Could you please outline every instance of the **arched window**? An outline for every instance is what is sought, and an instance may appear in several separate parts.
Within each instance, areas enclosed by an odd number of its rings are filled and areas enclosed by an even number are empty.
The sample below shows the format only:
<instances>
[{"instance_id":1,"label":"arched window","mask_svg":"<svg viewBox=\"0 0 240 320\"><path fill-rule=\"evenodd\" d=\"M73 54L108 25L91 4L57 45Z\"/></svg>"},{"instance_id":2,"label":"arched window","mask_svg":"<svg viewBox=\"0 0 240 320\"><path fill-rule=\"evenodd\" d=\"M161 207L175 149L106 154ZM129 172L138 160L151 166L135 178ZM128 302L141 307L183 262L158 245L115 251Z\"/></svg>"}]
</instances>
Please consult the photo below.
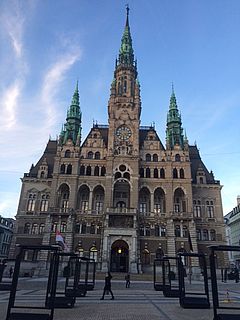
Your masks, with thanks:
<instances>
[{"instance_id":1,"label":"arched window","mask_svg":"<svg viewBox=\"0 0 240 320\"><path fill-rule=\"evenodd\" d=\"M67 184L62 184L59 189L58 192L58 202L61 212L67 212L68 210L69 196L70 192L69 187Z\"/></svg>"},{"instance_id":2,"label":"arched window","mask_svg":"<svg viewBox=\"0 0 240 320\"><path fill-rule=\"evenodd\" d=\"M65 174L65 164L62 164L60 168L60 172L61 174Z\"/></svg>"},{"instance_id":3,"label":"arched window","mask_svg":"<svg viewBox=\"0 0 240 320\"><path fill-rule=\"evenodd\" d=\"M177 188L174 193L174 212L177 213L182 212L186 212L187 205L186 204L186 198L184 193L182 189L181 188Z\"/></svg>"},{"instance_id":4,"label":"arched window","mask_svg":"<svg viewBox=\"0 0 240 320\"><path fill-rule=\"evenodd\" d=\"M161 237L166 237L166 228L163 224L161 227L160 234Z\"/></svg>"},{"instance_id":5,"label":"arched window","mask_svg":"<svg viewBox=\"0 0 240 320\"><path fill-rule=\"evenodd\" d=\"M96 228L95 223L91 223L90 228L90 234L95 234L95 230Z\"/></svg>"},{"instance_id":6,"label":"arched window","mask_svg":"<svg viewBox=\"0 0 240 320\"><path fill-rule=\"evenodd\" d=\"M122 90L121 83L119 80L118 85L118 95L121 95L122 94Z\"/></svg>"},{"instance_id":7,"label":"arched window","mask_svg":"<svg viewBox=\"0 0 240 320\"><path fill-rule=\"evenodd\" d=\"M89 197L90 191L88 186L84 185L82 185L79 189L77 196L77 208L81 210L81 212L86 212L88 210L89 204Z\"/></svg>"},{"instance_id":8,"label":"arched window","mask_svg":"<svg viewBox=\"0 0 240 320\"><path fill-rule=\"evenodd\" d=\"M43 171L41 171L40 176L40 178L44 178L45 176L45 172Z\"/></svg>"},{"instance_id":9,"label":"arched window","mask_svg":"<svg viewBox=\"0 0 240 320\"><path fill-rule=\"evenodd\" d=\"M103 166L101 169L101 176L105 176L106 172L106 168Z\"/></svg>"},{"instance_id":10,"label":"arched window","mask_svg":"<svg viewBox=\"0 0 240 320\"><path fill-rule=\"evenodd\" d=\"M123 177L128 180L130 180L130 174L128 172L124 172Z\"/></svg>"},{"instance_id":11,"label":"arched window","mask_svg":"<svg viewBox=\"0 0 240 320\"><path fill-rule=\"evenodd\" d=\"M183 179L184 179L184 169L181 168L180 171L180 178Z\"/></svg>"},{"instance_id":12,"label":"arched window","mask_svg":"<svg viewBox=\"0 0 240 320\"><path fill-rule=\"evenodd\" d=\"M154 170L154 178L158 178L158 169L156 167Z\"/></svg>"},{"instance_id":13,"label":"arched window","mask_svg":"<svg viewBox=\"0 0 240 320\"><path fill-rule=\"evenodd\" d=\"M39 227L39 234L43 234L45 229L45 224L41 223Z\"/></svg>"},{"instance_id":14,"label":"arched window","mask_svg":"<svg viewBox=\"0 0 240 320\"><path fill-rule=\"evenodd\" d=\"M155 237L159 237L160 235L160 226L159 225L155 225Z\"/></svg>"},{"instance_id":15,"label":"arched window","mask_svg":"<svg viewBox=\"0 0 240 320\"><path fill-rule=\"evenodd\" d=\"M95 152L95 159L98 160L100 159L100 152Z\"/></svg>"},{"instance_id":16,"label":"arched window","mask_svg":"<svg viewBox=\"0 0 240 320\"><path fill-rule=\"evenodd\" d=\"M29 194L29 196L27 206L27 211L29 212L33 212L35 210L36 198L36 194Z\"/></svg>"},{"instance_id":17,"label":"arched window","mask_svg":"<svg viewBox=\"0 0 240 320\"><path fill-rule=\"evenodd\" d=\"M200 229L196 229L196 234L197 240L201 241L202 240L202 236L201 231Z\"/></svg>"},{"instance_id":18,"label":"arched window","mask_svg":"<svg viewBox=\"0 0 240 320\"><path fill-rule=\"evenodd\" d=\"M203 239L204 241L208 241L209 240L209 236L208 231L209 230L205 229L203 231Z\"/></svg>"},{"instance_id":19,"label":"arched window","mask_svg":"<svg viewBox=\"0 0 240 320\"><path fill-rule=\"evenodd\" d=\"M56 222L54 222L51 227L51 231L55 233L57 231L58 227L58 223Z\"/></svg>"},{"instance_id":20,"label":"arched window","mask_svg":"<svg viewBox=\"0 0 240 320\"><path fill-rule=\"evenodd\" d=\"M94 176L99 176L99 168L97 165L94 169Z\"/></svg>"},{"instance_id":21,"label":"arched window","mask_svg":"<svg viewBox=\"0 0 240 320\"><path fill-rule=\"evenodd\" d=\"M144 188L141 189L139 195L139 210L140 214L147 215L149 215L150 211L150 193L148 189L144 187Z\"/></svg>"},{"instance_id":22,"label":"arched window","mask_svg":"<svg viewBox=\"0 0 240 320\"><path fill-rule=\"evenodd\" d=\"M91 151L89 151L87 155L88 160L89 159L93 159L93 152Z\"/></svg>"},{"instance_id":23,"label":"arched window","mask_svg":"<svg viewBox=\"0 0 240 320\"><path fill-rule=\"evenodd\" d=\"M23 233L26 234L30 234L30 223L26 223L25 222L24 229Z\"/></svg>"},{"instance_id":24,"label":"arched window","mask_svg":"<svg viewBox=\"0 0 240 320\"><path fill-rule=\"evenodd\" d=\"M151 177L151 173L150 168L146 168L146 178L150 178Z\"/></svg>"},{"instance_id":25,"label":"arched window","mask_svg":"<svg viewBox=\"0 0 240 320\"><path fill-rule=\"evenodd\" d=\"M93 207L96 211L97 215L98 214L103 212L104 198L104 190L102 186L97 186L93 191Z\"/></svg>"},{"instance_id":26,"label":"arched window","mask_svg":"<svg viewBox=\"0 0 240 320\"><path fill-rule=\"evenodd\" d=\"M142 168L140 168L139 172L140 178L144 178L144 169Z\"/></svg>"},{"instance_id":27,"label":"arched window","mask_svg":"<svg viewBox=\"0 0 240 320\"><path fill-rule=\"evenodd\" d=\"M127 91L127 82L128 81L124 80L124 84L123 91L125 94Z\"/></svg>"},{"instance_id":28,"label":"arched window","mask_svg":"<svg viewBox=\"0 0 240 320\"><path fill-rule=\"evenodd\" d=\"M34 223L32 226L31 234L37 234L38 232L38 224Z\"/></svg>"},{"instance_id":29,"label":"arched window","mask_svg":"<svg viewBox=\"0 0 240 320\"><path fill-rule=\"evenodd\" d=\"M212 241L216 241L216 231L213 229L211 229L210 232L210 240Z\"/></svg>"},{"instance_id":30,"label":"arched window","mask_svg":"<svg viewBox=\"0 0 240 320\"><path fill-rule=\"evenodd\" d=\"M165 204L165 194L162 188L157 188L154 192L154 212L157 213L162 213L166 211Z\"/></svg>"},{"instance_id":31,"label":"arched window","mask_svg":"<svg viewBox=\"0 0 240 320\"><path fill-rule=\"evenodd\" d=\"M120 172L116 172L114 178L115 176L115 180L121 178L121 173Z\"/></svg>"},{"instance_id":32,"label":"arched window","mask_svg":"<svg viewBox=\"0 0 240 320\"><path fill-rule=\"evenodd\" d=\"M165 179L165 171L162 167L160 170L160 177L161 179Z\"/></svg>"},{"instance_id":33,"label":"arched window","mask_svg":"<svg viewBox=\"0 0 240 320\"><path fill-rule=\"evenodd\" d=\"M183 237L188 237L188 230L187 226L184 225L182 231L183 229Z\"/></svg>"},{"instance_id":34,"label":"arched window","mask_svg":"<svg viewBox=\"0 0 240 320\"><path fill-rule=\"evenodd\" d=\"M71 151L70 150L66 150L65 153L65 158L70 158L71 156Z\"/></svg>"},{"instance_id":35,"label":"arched window","mask_svg":"<svg viewBox=\"0 0 240 320\"><path fill-rule=\"evenodd\" d=\"M79 233L80 231L80 224L78 221L75 226L75 233Z\"/></svg>"},{"instance_id":36,"label":"arched window","mask_svg":"<svg viewBox=\"0 0 240 320\"><path fill-rule=\"evenodd\" d=\"M150 154L146 154L146 161L149 162L151 161L151 155Z\"/></svg>"},{"instance_id":37,"label":"arched window","mask_svg":"<svg viewBox=\"0 0 240 320\"><path fill-rule=\"evenodd\" d=\"M145 227L145 234L146 236L150 236L151 234L150 224L149 226L148 223Z\"/></svg>"},{"instance_id":38,"label":"arched window","mask_svg":"<svg viewBox=\"0 0 240 320\"><path fill-rule=\"evenodd\" d=\"M158 162L158 155L157 154L153 154L153 162Z\"/></svg>"},{"instance_id":39,"label":"arched window","mask_svg":"<svg viewBox=\"0 0 240 320\"><path fill-rule=\"evenodd\" d=\"M87 176L91 176L91 166L87 166L86 170L86 174Z\"/></svg>"},{"instance_id":40,"label":"arched window","mask_svg":"<svg viewBox=\"0 0 240 320\"><path fill-rule=\"evenodd\" d=\"M81 165L80 170L80 175L85 175L85 166L83 165Z\"/></svg>"},{"instance_id":41,"label":"arched window","mask_svg":"<svg viewBox=\"0 0 240 320\"><path fill-rule=\"evenodd\" d=\"M180 155L178 154L175 155L175 160L176 162L180 162L181 160Z\"/></svg>"},{"instance_id":42,"label":"arched window","mask_svg":"<svg viewBox=\"0 0 240 320\"><path fill-rule=\"evenodd\" d=\"M46 212L48 211L49 199L49 195L47 195L43 194L41 198L40 209L41 212Z\"/></svg>"},{"instance_id":43,"label":"arched window","mask_svg":"<svg viewBox=\"0 0 240 320\"><path fill-rule=\"evenodd\" d=\"M66 222L62 222L60 226L60 232L65 233L67 228L67 226Z\"/></svg>"},{"instance_id":44,"label":"arched window","mask_svg":"<svg viewBox=\"0 0 240 320\"><path fill-rule=\"evenodd\" d=\"M85 222L83 222L81 226L81 234L86 234L87 226Z\"/></svg>"},{"instance_id":45,"label":"arched window","mask_svg":"<svg viewBox=\"0 0 240 320\"><path fill-rule=\"evenodd\" d=\"M180 225L176 225L175 228L175 236L177 237L181 237L181 232Z\"/></svg>"},{"instance_id":46,"label":"arched window","mask_svg":"<svg viewBox=\"0 0 240 320\"><path fill-rule=\"evenodd\" d=\"M66 174L72 174L72 165L70 164L68 164Z\"/></svg>"},{"instance_id":47,"label":"arched window","mask_svg":"<svg viewBox=\"0 0 240 320\"><path fill-rule=\"evenodd\" d=\"M173 171L173 178L178 178L178 173L176 168L174 168Z\"/></svg>"}]
</instances>

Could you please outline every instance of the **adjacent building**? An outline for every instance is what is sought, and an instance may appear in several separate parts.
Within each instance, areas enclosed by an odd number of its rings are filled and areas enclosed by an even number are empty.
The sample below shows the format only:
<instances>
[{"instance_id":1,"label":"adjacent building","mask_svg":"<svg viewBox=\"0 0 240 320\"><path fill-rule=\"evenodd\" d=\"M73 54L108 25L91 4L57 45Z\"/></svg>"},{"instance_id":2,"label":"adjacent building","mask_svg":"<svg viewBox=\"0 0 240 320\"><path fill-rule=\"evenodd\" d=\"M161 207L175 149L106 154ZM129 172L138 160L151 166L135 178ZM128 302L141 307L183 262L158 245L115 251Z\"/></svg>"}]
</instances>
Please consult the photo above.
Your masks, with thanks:
<instances>
[{"instance_id":1,"label":"adjacent building","mask_svg":"<svg viewBox=\"0 0 240 320\"><path fill-rule=\"evenodd\" d=\"M87 136L83 141L81 136L82 124L78 84L67 112L66 121L57 140L49 140L42 156L22 178L22 187L16 219L17 231L12 248L13 256L15 243L24 244L54 244L56 231L60 231L68 247L79 254L95 258L98 263L98 269L104 271L109 269L113 272L146 272L151 269L155 258L167 254L173 256L179 251L189 251L189 234L194 251L208 252L207 246L211 244L224 244L225 240L221 193L221 184L206 167L201 159L197 145L190 145L184 132L174 90L172 89L166 123L160 123L166 127L166 139L161 140L154 126L140 126L142 106L137 66L134 54L127 10L126 22L111 84L108 105L108 124L94 123ZM38 253L30 255L26 252L25 260L38 259Z\"/></svg>"},{"instance_id":2,"label":"adjacent building","mask_svg":"<svg viewBox=\"0 0 240 320\"><path fill-rule=\"evenodd\" d=\"M8 258L11 242L13 234L14 223L14 219L10 218L5 218L1 216L0 217L0 260Z\"/></svg>"}]
</instances>

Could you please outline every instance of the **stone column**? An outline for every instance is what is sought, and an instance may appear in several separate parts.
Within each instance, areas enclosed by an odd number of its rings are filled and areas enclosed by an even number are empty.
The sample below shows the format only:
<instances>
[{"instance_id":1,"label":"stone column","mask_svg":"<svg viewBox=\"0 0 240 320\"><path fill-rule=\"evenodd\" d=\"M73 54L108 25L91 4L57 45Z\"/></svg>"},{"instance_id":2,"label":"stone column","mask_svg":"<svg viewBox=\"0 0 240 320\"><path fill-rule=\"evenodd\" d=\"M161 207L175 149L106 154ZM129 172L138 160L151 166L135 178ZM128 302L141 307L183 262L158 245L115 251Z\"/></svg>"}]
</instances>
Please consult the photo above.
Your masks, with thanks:
<instances>
[{"instance_id":1,"label":"stone column","mask_svg":"<svg viewBox=\"0 0 240 320\"><path fill-rule=\"evenodd\" d=\"M150 215L153 216L154 216L154 194L155 193L151 192L150 197L150 201L151 205L149 206L151 206L150 211Z\"/></svg>"}]
</instances>

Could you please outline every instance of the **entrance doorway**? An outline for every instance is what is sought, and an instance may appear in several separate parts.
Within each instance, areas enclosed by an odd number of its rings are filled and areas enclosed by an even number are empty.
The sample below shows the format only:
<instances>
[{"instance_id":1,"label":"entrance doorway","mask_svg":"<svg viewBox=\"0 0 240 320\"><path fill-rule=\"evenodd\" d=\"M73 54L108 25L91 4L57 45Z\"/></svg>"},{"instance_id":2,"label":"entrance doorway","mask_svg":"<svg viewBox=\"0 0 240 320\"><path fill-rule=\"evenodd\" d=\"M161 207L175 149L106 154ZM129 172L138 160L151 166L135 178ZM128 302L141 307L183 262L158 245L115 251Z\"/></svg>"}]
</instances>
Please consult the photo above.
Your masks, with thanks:
<instances>
[{"instance_id":1,"label":"entrance doorway","mask_svg":"<svg viewBox=\"0 0 240 320\"><path fill-rule=\"evenodd\" d=\"M121 240L117 240L112 244L111 251L111 258L110 271L113 272L124 272L124 273L128 272L129 260L129 249L128 245L125 241Z\"/></svg>"}]
</instances>

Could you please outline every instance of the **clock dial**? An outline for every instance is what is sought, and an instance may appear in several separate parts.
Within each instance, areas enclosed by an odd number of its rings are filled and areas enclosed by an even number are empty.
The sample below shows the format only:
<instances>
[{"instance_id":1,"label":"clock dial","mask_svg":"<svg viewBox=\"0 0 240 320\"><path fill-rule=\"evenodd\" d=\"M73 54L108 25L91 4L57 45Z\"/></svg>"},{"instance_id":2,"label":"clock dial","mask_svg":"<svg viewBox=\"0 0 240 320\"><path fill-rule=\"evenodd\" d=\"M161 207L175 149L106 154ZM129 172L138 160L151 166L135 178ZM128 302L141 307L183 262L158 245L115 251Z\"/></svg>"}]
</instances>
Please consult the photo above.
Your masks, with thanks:
<instances>
[{"instance_id":1,"label":"clock dial","mask_svg":"<svg viewBox=\"0 0 240 320\"><path fill-rule=\"evenodd\" d=\"M119 139L123 141L127 141L131 136L132 133L130 128L124 125L123 125L119 127L118 127L116 131L116 134L118 138Z\"/></svg>"}]
</instances>

